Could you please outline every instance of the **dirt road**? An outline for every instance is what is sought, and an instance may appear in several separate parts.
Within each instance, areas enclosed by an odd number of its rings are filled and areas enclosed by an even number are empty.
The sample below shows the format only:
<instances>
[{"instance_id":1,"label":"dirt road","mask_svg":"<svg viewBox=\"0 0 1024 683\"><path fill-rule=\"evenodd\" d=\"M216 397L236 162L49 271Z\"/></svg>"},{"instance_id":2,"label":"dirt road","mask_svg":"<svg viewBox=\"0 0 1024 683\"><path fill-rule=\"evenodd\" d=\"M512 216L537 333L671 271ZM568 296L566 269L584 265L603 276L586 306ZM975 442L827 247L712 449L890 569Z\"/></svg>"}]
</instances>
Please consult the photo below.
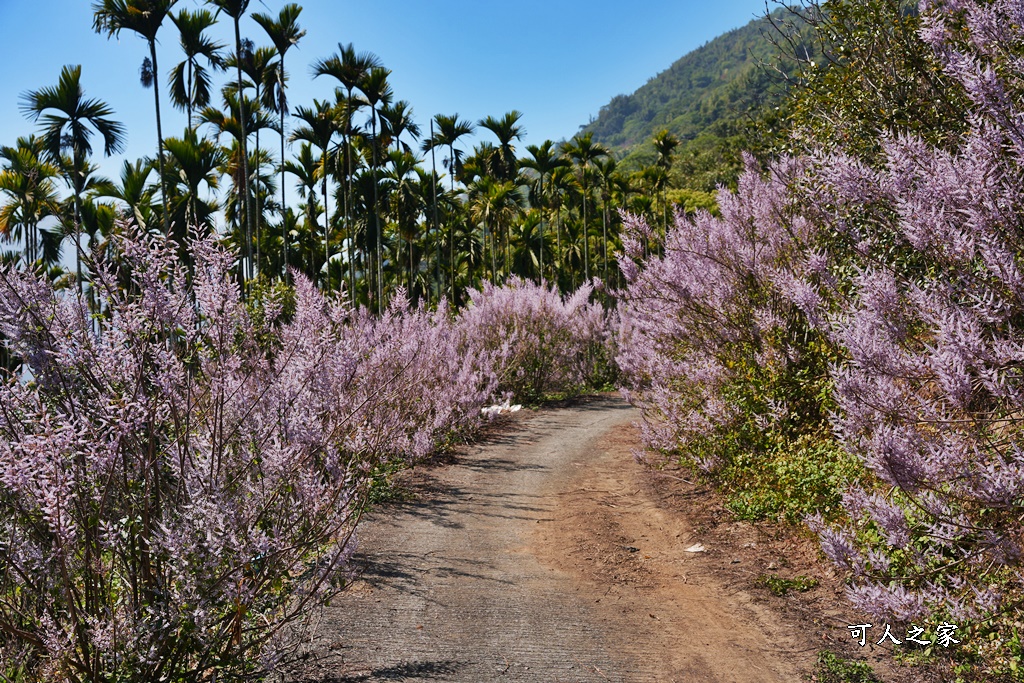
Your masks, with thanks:
<instances>
[{"instance_id":1,"label":"dirt road","mask_svg":"<svg viewBox=\"0 0 1024 683\"><path fill-rule=\"evenodd\" d=\"M362 681L622 681L796 682L809 672L815 652L783 629L764 608L702 569L697 556L684 550L699 541L682 516L660 509L638 482L643 470L628 457L636 438L630 424L638 415L621 400L602 398L563 408L518 415L514 422L441 464L415 470L407 483L413 501L384 508L367 519L360 530L362 578L330 607L320 628L319 656L304 680L336 683Z\"/></svg>"}]
</instances>

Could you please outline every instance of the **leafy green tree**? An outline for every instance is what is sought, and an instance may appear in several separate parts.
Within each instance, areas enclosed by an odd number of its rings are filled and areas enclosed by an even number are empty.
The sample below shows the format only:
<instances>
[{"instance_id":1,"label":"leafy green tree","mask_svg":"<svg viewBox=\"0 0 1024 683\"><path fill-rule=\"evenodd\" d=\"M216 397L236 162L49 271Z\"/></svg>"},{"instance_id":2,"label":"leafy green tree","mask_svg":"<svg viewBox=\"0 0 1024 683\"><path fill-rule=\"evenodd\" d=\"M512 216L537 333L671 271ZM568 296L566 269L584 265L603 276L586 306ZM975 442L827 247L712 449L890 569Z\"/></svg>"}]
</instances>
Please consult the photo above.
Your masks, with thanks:
<instances>
[{"instance_id":1,"label":"leafy green tree","mask_svg":"<svg viewBox=\"0 0 1024 683\"><path fill-rule=\"evenodd\" d=\"M142 80L144 87L153 86L158 143L158 157L162 184L164 179L164 153L160 106L157 52L155 47L157 33L177 0L103 0L93 3L94 20L93 27L97 33L106 33L108 37L118 36L122 30L127 29L136 33L147 41L151 55L144 61L142 68ZM164 232L170 234L166 199L164 202ZM162 185L162 193L166 194L166 187Z\"/></svg>"},{"instance_id":2,"label":"leafy green tree","mask_svg":"<svg viewBox=\"0 0 1024 683\"><path fill-rule=\"evenodd\" d=\"M126 212L136 223L141 230L145 231L152 220L154 188L149 182L149 177L153 169L153 162L148 159L139 159L134 162L124 161L120 173L120 182L107 188L104 196L118 199L126 205Z\"/></svg>"},{"instance_id":3,"label":"leafy green tree","mask_svg":"<svg viewBox=\"0 0 1024 683\"><path fill-rule=\"evenodd\" d=\"M298 190L299 197L303 200L302 206L304 219L303 230L294 236L300 246L300 260L301 262L303 250L308 258L309 274L312 279L316 280L315 254L312 246L303 247L312 244L317 226L319 212L321 208L316 195L316 188L320 180L319 175L319 169L321 165L321 159L314 156L313 151L313 145L304 141L299 148L299 153L285 163L285 170L293 175L299 181Z\"/></svg>"},{"instance_id":4,"label":"leafy green tree","mask_svg":"<svg viewBox=\"0 0 1024 683\"><path fill-rule=\"evenodd\" d=\"M170 73L169 80L171 102L175 107L185 110L187 114L188 127L193 129L193 111L209 106L211 98L211 74L199 59L203 57L214 70L224 69L224 62L221 53L225 46L204 35L205 31L215 25L216 21L212 13L202 8L196 11L182 10L176 15L171 15L171 19L179 31L179 40L185 59L174 67Z\"/></svg>"},{"instance_id":5,"label":"leafy green tree","mask_svg":"<svg viewBox=\"0 0 1024 683\"><path fill-rule=\"evenodd\" d=\"M49 161L59 167L73 192L73 215L78 285L82 288L81 257L81 223L80 216L81 194L86 184L87 159L92 153L91 137L96 132L102 137L104 154L108 156L123 151L126 132L123 125L111 118L113 112L108 105L100 100L85 97L81 84L81 65L63 67L57 86L44 88L26 93L22 98L21 110L33 123L42 120L43 127L41 139ZM70 152L70 157L65 156L64 152Z\"/></svg>"},{"instance_id":6,"label":"leafy green tree","mask_svg":"<svg viewBox=\"0 0 1024 683\"><path fill-rule=\"evenodd\" d=\"M921 21L917 2L906 0L831 0L824 4L815 0L803 0L798 9L779 21L780 46L802 69L793 77L794 95L788 105L789 122L801 147L824 143L877 158L881 152L880 138L884 134L914 134L945 148L957 142L967 127L970 107L964 88L943 70L935 53L919 36ZM805 33L810 28L811 40L793 39ZM813 42L815 50L808 50L807 42Z\"/></svg>"},{"instance_id":7,"label":"leafy green tree","mask_svg":"<svg viewBox=\"0 0 1024 683\"><path fill-rule=\"evenodd\" d=\"M227 61L228 69L235 65L235 60L240 59L243 73L248 77L249 81L242 81L243 87L252 87L254 91L252 105L258 112L275 111L277 107L276 84L281 80L277 72L280 67L279 61L275 61L278 56L275 47L261 47L252 49L250 41L243 41L243 49L240 55L230 57ZM254 258L255 272L259 274L261 258L259 245L263 220L263 205L259 195L253 195L254 211L252 222L255 248ZM254 151L250 152L250 158L262 159L260 143L260 126L248 132L254 135ZM261 169L251 169L252 183L261 173Z\"/></svg>"},{"instance_id":8,"label":"leafy green tree","mask_svg":"<svg viewBox=\"0 0 1024 683\"><path fill-rule=\"evenodd\" d=\"M353 187L355 155L353 149L353 133L352 118L354 114L364 103L357 101L354 96L355 91L367 76L370 70L382 66L379 58L371 52L357 53L352 43L344 44L338 43L338 53L316 61L312 67L313 77L330 76L336 79L345 91L345 96L340 114L343 118L343 148L345 167L345 221L351 250L354 245L355 228L353 218ZM350 277L355 294L354 255L350 252Z\"/></svg>"},{"instance_id":9,"label":"leafy green tree","mask_svg":"<svg viewBox=\"0 0 1024 683\"><path fill-rule=\"evenodd\" d=\"M437 114L434 118L436 130L432 137L424 141L421 149L425 152L437 147L444 146L448 147L449 154L445 165L448 170L451 181L451 189L454 193L456 177L461 175L462 160L463 151L455 149L455 145L459 139L473 134L475 127L470 123L459 118L458 114L450 115Z\"/></svg>"},{"instance_id":10,"label":"leafy green tree","mask_svg":"<svg viewBox=\"0 0 1024 683\"><path fill-rule=\"evenodd\" d=\"M222 91L222 108L206 107L200 113L200 122L214 127L218 136L229 135L234 146L229 148L226 164L226 171L231 177L236 198L227 200L225 207L232 210L225 217L229 224L236 221L239 234L238 245L244 258L239 271L240 283L244 288L246 281L252 279L252 241L251 222L247 214L252 210L253 204L250 200L254 174L249 173L249 158L243 158L244 142L247 135L257 130L271 128L272 122L268 115L246 96L239 97L235 87L224 87Z\"/></svg>"},{"instance_id":11,"label":"leafy green tree","mask_svg":"<svg viewBox=\"0 0 1024 683\"><path fill-rule=\"evenodd\" d=\"M680 143L679 139L668 131L667 129L663 129L656 134L653 139L653 143L657 156L656 165L667 170L672 167L672 158L675 151L678 147Z\"/></svg>"},{"instance_id":12,"label":"leafy green tree","mask_svg":"<svg viewBox=\"0 0 1024 683\"><path fill-rule=\"evenodd\" d=\"M388 201L400 238L406 243L407 289L410 298L417 295L414 289L413 275L416 267L414 256L419 218L423 210L422 195L418 185L420 177L415 173L418 161L411 153L399 150L393 150L388 155L389 167L385 180L388 184Z\"/></svg>"},{"instance_id":13,"label":"leafy green tree","mask_svg":"<svg viewBox=\"0 0 1024 683\"><path fill-rule=\"evenodd\" d=\"M567 205L575 181L574 172L571 163L567 159L565 164L557 166L551 170L549 180L548 200L555 218L556 256L553 265L555 282L560 289L564 280L564 269L566 252L563 251L562 228L562 208Z\"/></svg>"},{"instance_id":14,"label":"leafy green tree","mask_svg":"<svg viewBox=\"0 0 1024 683\"><path fill-rule=\"evenodd\" d=\"M594 161L595 176L599 187L601 199L602 225L603 279L606 284L609 280L609 265L608 246L609 242L610 206L614 188L619 178L617 169L618 163L612 155Z\"/></svg>"},{"instance_id":15,"label":"leafy green tree","mask_svg":"<svg viewBox=\"0 0 1024 683\"><path fill-rule=\"evenodd\" d=\"M539 282L542 278L543 252L548 249L541 227L543 223L543 211L535 208L528 211L512 228L512 272L524 278L531 278Z\"/></svg>"}]
</instances>

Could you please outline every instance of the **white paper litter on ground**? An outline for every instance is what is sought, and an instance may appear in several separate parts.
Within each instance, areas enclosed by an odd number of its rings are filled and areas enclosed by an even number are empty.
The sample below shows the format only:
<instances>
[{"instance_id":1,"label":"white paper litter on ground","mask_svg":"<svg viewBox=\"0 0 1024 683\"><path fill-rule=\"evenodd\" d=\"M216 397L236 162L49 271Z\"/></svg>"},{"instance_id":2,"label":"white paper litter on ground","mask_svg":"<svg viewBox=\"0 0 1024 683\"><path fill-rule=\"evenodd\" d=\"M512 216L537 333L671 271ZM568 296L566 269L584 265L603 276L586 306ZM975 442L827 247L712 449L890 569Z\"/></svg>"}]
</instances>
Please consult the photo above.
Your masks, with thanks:
<instances>
[{"instance_id":1,"label":"white paper litter on ground","mask_svg":"<svg viewBox=\"0 0 1024 683\"><path fill-rule=\"evenodd\" d=\"M519 404L511 405L507 399L502 405L494 405L482 408L481 413L486 416L490 416L508 413L513 413L518 411L523 407Z\"/></svg>"}]
</instances>

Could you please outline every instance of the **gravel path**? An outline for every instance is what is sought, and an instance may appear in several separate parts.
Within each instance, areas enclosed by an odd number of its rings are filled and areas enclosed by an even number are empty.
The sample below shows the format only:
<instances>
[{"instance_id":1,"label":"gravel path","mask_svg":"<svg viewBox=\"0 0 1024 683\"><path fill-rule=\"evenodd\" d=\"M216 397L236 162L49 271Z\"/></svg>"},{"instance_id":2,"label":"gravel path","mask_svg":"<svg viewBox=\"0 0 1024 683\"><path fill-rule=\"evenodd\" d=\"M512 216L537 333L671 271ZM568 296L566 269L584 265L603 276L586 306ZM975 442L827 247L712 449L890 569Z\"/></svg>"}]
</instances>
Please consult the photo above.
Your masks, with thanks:
<instances>
[{"instance_id":1,"label":"gravel path","mask_svg":"<svg viewBox=\"0 0 1024 683\"><path fill-rule=\"evenodd\" d=\"M409 481L414 501L386 507L366 519L360 529L362 578L329 608L319 629L318 658L303 680L336 683L363 681L625 681L796 681L800 672L778 663L757 616L735 596L722 595L712 580L698 585L686 573L686 555L646 549L682 548L688 537L678 523L643 513L643 501L623 489L630 485L614 468L640 469L629 460L626 444L608 437L624 434L639 415L620 399L600 398L566 408L518 414L513 423L440 465L417 469ZM619 495L642 509L624 510L622 520L648 525L641 530L608 526L621 512L601 493Z\"/></svg>"}]
</instances>

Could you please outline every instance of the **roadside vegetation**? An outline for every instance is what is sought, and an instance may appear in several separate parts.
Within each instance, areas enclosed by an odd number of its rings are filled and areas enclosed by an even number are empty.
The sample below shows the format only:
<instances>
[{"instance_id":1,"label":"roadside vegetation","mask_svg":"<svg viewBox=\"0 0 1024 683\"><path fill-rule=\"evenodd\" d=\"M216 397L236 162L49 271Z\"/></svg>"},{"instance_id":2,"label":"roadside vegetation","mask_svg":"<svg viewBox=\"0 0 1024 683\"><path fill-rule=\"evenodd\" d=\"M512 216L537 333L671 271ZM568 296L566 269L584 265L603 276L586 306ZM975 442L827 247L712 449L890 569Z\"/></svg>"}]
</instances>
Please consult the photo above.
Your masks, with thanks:
<instances>
[{"instance_id":1,"label":"roadside vegetation","mask_svg":"<svg viewBox=\"0 0 1024 683\"><path fill-rule=\"evenodd\" d=\"M14 681L237 680L262 677L289 658L309 616L345 585L358 515L387 496L394 472L474 433L489 402L535 402L617 384L644 413L644 445L719 485L737 517L806 527L846 577L850 602L866 619L899 627L954 625L957 644L936 642L908 659L943 660L957 679L1022 681L1024 474L1019 417L1024 406L1024 255L1022 0L834 0L777 8L765 21L767 43L742 30L715 48L742 76L716 87L717 66L690 59L668 75L700 85L675 112L652 110L660 85L619 101L572 139L519 148L524 116L516 110L474 122L439 113L421 130L377 57L345 43L311 65L330 96L300 105L287 100L295 45L302 41L301 6L287 3L277 14L250 13L248 1L210 0L206 9L174 11L175 0L105 0L93 4L96 32L137 35L149 45L141 86L153 89L158 136L152 157L125 163L118 180L99 177L94 156L119 152L127 129L84 82L89 68L72 64L20 102L39 132L0 147L0 236L10 244L0 279L0 677ZM821 653L822 680L875 680L863 666ZM188 119L188 128L163 135L160 92ZM812 589L813 580L762 579L778 595ZM232 23L235 40L219 45L205 34L217 20ZM775 84L752 63L780 53ZM467 150L462 142L476 129L494 137ZM289 207L286 184L297 187L300 201Z\"/></svg>"},{"instance_id":2,"label":"roadside vegetation","mask_svg":"<svg viewBox=\"0 0 1024 683\"><path fill-rule=\"evenodd\" d=\"M1022 291L1020 280L1024 208L1019 187L1022 164L1018 106L1021 93L1019 2L906 3L882 0L867 3L832 2L791 13L795 36L810 26L832 66L808 65L786 106L792 132L784 149L759 161L749 155L735 191L719 190L716 214L679 214L666 234L645 218L627 218L621 268L629 284L619 302L622 330L618 360L630 398L645 411L645 443L718 482L737 516L804 524L820 537L823 551L848 578L847 595L866 623L893 624L902 636L916 626L930 625L923 656L949 662L950 675L962 680L1020 680L1024 474L1019 435ZM955 625L955 642L940 639L941 624ZM824 663L835 678L843 667L833 658Z\"/></svg>"}]
</instances>

